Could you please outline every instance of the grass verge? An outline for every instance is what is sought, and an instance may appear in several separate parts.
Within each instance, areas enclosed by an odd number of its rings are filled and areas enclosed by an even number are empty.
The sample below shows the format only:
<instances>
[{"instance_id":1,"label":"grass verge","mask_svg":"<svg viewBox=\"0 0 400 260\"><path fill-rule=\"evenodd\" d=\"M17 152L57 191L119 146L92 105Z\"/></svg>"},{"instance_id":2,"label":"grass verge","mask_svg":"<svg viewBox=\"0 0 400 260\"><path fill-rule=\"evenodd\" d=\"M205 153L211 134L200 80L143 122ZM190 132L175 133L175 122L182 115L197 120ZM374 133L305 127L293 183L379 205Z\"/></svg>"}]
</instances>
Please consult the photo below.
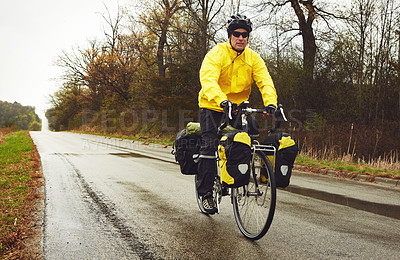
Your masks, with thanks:
<instances>
[{"instance_id":1,"label":"grass verge","mask_svg":"<svg viewBox=\"0 0 400 260\"><path fill-rule=\"evenodd\" d=\"M312 157L300 153L296 159L296 163L302 165L314 167L317 172L322 172L325 170L331 169L336 171L338 175L345 174L350 176L365 175L371 176L373 181L373 177L385 177L389 178L400 179L400 172L398 162L392 163L388 162L386 163L381 163L378 165L386 165L386 167L377 167L372 163L368 163L360 161L358 162L354 162L350 160L345 157L341 159L316 159Z\"/></svg>"},{"instance_id":2,"label":"grass verge","mask_svg":"<svg viewBox=\"0 0 400 260\"><path fill-rule=\"evenodd\" d=\"M9 129L0 129L0 215L0 259L38 259L41 252L37 252L33 244L32 238L42 231L38 228L35 216L38 209L38 201L42 200L41 194L38 189L43 185L43 177L40 170L40 159L36 149L27 131L15 131L10 133Z\"/></svg>"}]
</instances>

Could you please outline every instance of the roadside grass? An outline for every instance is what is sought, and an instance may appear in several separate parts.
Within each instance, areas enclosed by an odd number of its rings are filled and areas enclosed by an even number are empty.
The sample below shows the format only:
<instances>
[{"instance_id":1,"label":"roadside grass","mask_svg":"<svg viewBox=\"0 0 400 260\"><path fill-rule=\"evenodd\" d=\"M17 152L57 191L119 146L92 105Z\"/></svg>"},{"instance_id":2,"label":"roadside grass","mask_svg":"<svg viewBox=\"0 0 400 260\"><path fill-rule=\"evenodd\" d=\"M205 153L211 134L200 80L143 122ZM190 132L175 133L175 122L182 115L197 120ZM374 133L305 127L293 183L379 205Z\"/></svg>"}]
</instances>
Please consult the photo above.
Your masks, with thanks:
<instances>
[{"instance_id":1,"label":"roadside grass","mask_svg":"<svg viewBox=\"0 0 400 260\"><path fill-rule=\"evenodd\" d=\"M0 221L0 259L4 258L17 259L25 258L30 254L25 251L21 256L21 250L24 250L24 242L30 235L32 231L31 229L33 213L36 207L35 202L41 197L38 193L38 188L43 184L40 169L39 157L32 141L27 131L9 131L9 129L0 129Z\"/></svg>"},{"instance_id":2,"label":"roadside grass","mask_svg":"<svg viewBox=\"0 0 400 260\"><path fill-rule=\"evenodd\" d=\"M300 153L295 160L297 164L305 165L314 167L325 168L357 174L361 174L373 176L386 177L391 178L400 179L400 162L386 161L381 159L381 160L367 162L360 160L357 162L352 161L350 156L344 156L341 158L327 158L319 159L304 153Z\"/></svg>"}]
</instances>

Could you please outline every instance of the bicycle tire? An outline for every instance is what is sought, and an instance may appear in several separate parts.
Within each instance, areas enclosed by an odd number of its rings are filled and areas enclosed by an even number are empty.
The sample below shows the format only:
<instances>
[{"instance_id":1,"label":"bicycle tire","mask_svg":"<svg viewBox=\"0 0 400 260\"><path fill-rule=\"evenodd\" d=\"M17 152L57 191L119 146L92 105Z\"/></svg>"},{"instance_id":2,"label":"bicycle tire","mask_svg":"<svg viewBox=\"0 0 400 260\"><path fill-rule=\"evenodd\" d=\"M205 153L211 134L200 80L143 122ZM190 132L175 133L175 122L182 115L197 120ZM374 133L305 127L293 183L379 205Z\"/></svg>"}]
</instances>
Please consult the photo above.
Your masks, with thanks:
<instances>
[{"instance_id":1,"label":"bicycle tire","mask_svg":"<svg viewBox=\"0 0 400 260\"><path fill-rule=\"evenodd\" d=\"M250 181L248 185L241 187L232 189L232 202L235 219L241 233L247 238L253 240L257 240L263 237L271 226L276 206L276 192L275 177L273 172L271 163L262 151L256 151L251 163ZM261 171L265 170L267 177L266 183L261 183L260 179ZM260 193L258 193L256 187L259 186Z\"/></svg>"}]
</instances>

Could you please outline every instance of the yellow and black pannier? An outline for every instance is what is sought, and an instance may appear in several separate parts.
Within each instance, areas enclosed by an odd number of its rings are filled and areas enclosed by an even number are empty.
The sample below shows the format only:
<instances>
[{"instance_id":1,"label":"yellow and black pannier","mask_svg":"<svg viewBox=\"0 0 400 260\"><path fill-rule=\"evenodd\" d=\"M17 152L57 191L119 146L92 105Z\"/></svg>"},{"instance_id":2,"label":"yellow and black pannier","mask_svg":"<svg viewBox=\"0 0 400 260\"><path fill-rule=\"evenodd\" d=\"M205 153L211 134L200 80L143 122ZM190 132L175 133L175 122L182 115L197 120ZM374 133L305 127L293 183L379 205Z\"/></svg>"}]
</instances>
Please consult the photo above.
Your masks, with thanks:
<instances>
[{"instance_id":1,"label":"yellow and black pannier","mask_svg":"<svg viewBox=\"0 0 400 260\"><path fill-rule=\"evenodd\" d=\"M220 176L221 183L226 186L233 188L238 187L249 184L250 172L251 150L251 140L249 135L245 132L239 131L235 131L222 136L218 149L219 164Z\"/></svg>"},{"instance_id":2,"label":"yellow and black pannier","mask_svg":"<svg viewBox=\"0 0 400 260\"><path fill-rule=\"evenodd\" d=\"M266 152L267 157L268 157L272 164L275 175L276 187L284 188L288 186L290 182L291 175L294 162L298 152L298 144L290 134L286 133L277 133L269 136L265 138L263 144L272 145L276 148L276 153L275 158L273 152Z\"/></svg>"}]
</instances>

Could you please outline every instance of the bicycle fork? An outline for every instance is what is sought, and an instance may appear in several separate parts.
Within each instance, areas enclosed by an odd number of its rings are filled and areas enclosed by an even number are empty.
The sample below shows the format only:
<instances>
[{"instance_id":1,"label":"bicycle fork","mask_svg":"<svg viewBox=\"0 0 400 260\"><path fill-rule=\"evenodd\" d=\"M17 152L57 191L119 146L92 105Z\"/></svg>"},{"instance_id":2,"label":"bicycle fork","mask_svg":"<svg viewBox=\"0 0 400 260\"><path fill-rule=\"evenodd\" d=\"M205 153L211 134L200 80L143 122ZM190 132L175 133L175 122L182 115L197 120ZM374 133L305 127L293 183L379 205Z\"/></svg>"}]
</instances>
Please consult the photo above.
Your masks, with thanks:
<instances>
[{"instance_id":1,"label":"bicycle fork","mask_svg":"<svg viewBox=\"0 0 400 260\"><path fill-rule=\"evenodd\" d=\"M255 187L254 191L252 192L248 191L246 192L245 190L245 194L248 196L262 196L263 193L260 191L259 186L257 179L257 176L256 169L263 166L255 165L255 160L256 150L254 147L250 166L251 167L251 171ZM261 177L261 172L260 174L260 179Z\"/></svg>"}]
</instances>

